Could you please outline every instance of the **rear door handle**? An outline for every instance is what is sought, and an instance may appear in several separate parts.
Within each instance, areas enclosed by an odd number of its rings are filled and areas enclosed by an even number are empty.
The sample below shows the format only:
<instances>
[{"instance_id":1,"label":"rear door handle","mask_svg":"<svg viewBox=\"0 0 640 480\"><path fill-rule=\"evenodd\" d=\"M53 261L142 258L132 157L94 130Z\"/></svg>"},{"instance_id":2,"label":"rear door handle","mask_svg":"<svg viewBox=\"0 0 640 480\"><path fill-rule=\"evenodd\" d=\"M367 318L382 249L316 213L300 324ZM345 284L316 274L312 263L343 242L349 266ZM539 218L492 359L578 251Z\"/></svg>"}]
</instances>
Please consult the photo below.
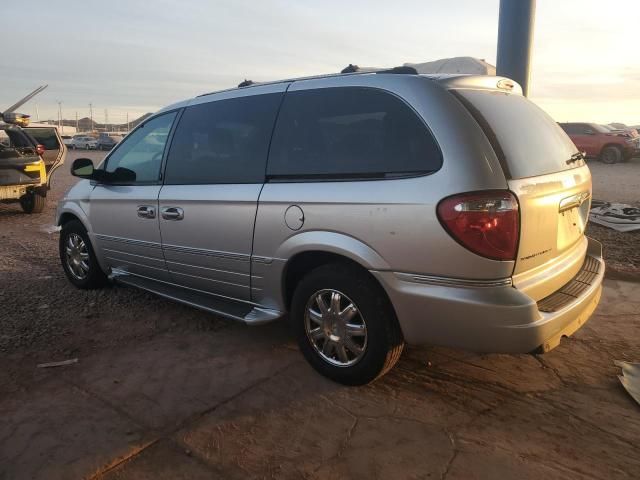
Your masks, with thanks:
<instances>
[{"instance_id":1,"label":"rear door handle","mask_svg":"<svg viewBox=\"0 0 640 480\"><path fill-rule=\"evenodd\" d=\"M140 205L137 210L138 217L152 219L156 217L155 209L156 208L152 206Z\"/></svg>"},{"instance_id":2,"label":"rear door handle","mask_svg":"<svg viewBox=\"0 0 640 480\"><path fill-rule=\"evenodd\" d=\"M182 220L184 217L184 212L182 208L176 207L162 207L161 212L162 218L168 220Z\"/></svg>"}]
</instances>

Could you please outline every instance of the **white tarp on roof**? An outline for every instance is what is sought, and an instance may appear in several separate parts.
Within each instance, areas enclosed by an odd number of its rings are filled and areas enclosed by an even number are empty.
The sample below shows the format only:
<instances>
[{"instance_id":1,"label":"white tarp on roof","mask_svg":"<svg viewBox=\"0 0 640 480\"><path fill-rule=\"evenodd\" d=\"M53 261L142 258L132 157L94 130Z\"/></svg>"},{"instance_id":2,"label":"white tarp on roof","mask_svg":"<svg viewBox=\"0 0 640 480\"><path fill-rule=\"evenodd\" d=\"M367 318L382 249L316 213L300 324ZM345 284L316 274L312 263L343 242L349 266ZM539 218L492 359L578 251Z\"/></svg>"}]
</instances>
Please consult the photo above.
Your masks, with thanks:
<instances>
[{"instance_id":1,"label":"white tarp on roof","mask_svg":"<svg viewBox=\"0 0 640 480\"><path fill-rule=\"evenodd\" d=\"M434 74L438 73L447 74L454 74L458 73L465 74L488 75L496 75L496 68L482 59L471 57L454 57L452 58L441 59L429 62L421 63L405 63L404 66L414 67L420 74Z\"/></svg>"}]
</instances>

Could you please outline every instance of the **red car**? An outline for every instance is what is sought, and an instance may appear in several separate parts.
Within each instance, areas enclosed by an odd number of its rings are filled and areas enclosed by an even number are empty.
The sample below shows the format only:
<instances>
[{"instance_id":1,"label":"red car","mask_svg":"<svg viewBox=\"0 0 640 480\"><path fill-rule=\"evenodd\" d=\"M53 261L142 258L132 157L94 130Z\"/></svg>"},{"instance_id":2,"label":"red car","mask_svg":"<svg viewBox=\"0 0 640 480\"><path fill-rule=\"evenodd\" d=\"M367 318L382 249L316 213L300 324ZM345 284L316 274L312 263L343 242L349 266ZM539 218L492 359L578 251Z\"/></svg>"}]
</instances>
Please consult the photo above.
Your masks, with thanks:
<instances>
[{"instance_id":1,"label":"red car","mask_svg":"<svg viewBox=\"0 0 640 480\"><path fill-rule=\"evenodd\" d=\"M604 163L611 164L629 160L634 154L638 148L638 140L627 135L620 135L609 130L600 125L593 123L560 123L561 128L565 131L580 151L585 152L588 157L595 157Z\"/></svg>"}]
</instances>

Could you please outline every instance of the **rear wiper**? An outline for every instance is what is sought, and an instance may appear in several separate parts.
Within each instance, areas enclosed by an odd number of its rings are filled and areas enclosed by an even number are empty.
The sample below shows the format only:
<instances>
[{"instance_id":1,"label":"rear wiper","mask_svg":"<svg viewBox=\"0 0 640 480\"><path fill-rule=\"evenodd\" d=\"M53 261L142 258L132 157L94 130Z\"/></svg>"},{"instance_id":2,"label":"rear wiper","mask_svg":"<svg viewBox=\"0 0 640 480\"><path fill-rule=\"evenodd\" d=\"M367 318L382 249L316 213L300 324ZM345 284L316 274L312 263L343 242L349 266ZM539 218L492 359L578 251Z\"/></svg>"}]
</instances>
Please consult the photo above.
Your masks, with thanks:
<instances>
[{"instance_id":1,"label":"rear wiper","mask_svg":"<svg viewBox=\"0 0 640 480\"><path fill-rule=\"evenodd\" d=\"M575 152L566 162L566 164L570 164L576 162L580 160L584 160L585 158L585 156L580 152Z\"/></svg>"}]
</instances>

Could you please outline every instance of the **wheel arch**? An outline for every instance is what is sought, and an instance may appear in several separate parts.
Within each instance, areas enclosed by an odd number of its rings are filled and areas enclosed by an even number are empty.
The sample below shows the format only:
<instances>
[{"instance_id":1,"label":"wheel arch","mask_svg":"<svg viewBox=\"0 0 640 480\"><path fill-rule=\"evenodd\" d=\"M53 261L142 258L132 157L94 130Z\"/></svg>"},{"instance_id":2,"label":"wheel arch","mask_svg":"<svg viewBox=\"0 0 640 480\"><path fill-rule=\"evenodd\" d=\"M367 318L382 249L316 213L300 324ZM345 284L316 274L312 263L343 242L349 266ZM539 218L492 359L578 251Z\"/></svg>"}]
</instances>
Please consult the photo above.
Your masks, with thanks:
<instances>
[{"instance_id":1,"label":"wheel arch","mask_svg":"<svg viewBox=\"0 0 640 480\"><path fill-rule=\"evenodd\" d=\"M92 235L92 230L89 224L88 219L84 211L76 203L70 202L65 204L63 208L58 211L58 216L57 220L56 225L61 227L65 224L72 220L76 220L80 221L91 237Z\"/></svg>"},{"instance_id":2,"label":"wheel arch","mask_svg":"<svg viewBox=\"0 0 640 480\"><path fill-rule=\"evenodd\" d=\"M613 142L611 142L604 145L603 145L600 151L600 154L602 154L605 149L610 147L614 147L621 151L621 153L624 153L624 149L620 144Z\"/></svg>"},{"instance_id":3,"label":"wheel arch","mask_svg":"<svg viewBox=\"0 0 640 480\"><path fill-rule=\"evenodd\" d=\"M337 253L327 250L312 249L299 252L289 259L284 267L282 275L282 283L283 301L288 312L290 310L291 304L296 287L303 277L315 269L328 264L339 264L346 265L360 272L369 278L377 285L384 296L395 313L395 309L384 287L374 275L361 263L348 256Z\"/></svg>"}]
</instances>

